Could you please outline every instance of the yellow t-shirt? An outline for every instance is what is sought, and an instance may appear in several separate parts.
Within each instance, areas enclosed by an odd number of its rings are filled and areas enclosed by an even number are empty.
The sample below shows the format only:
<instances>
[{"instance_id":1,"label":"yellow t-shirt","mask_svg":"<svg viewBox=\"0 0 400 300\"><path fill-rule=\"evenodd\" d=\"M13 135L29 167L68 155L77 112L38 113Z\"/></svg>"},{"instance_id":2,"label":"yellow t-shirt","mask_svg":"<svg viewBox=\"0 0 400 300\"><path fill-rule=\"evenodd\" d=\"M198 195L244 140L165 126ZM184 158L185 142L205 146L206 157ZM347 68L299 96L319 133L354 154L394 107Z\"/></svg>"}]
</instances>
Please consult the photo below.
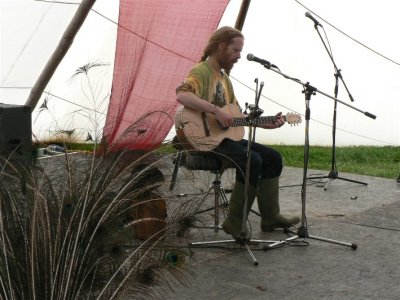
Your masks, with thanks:
<instances>
[{"instance_id":1,"label":"yellow t-shirt","mask_svg":"<svg viewBox=\"0 0 400 300\"><path fill-rule=\"evenodd\" d=\"M176 92L183 91L193 92L198 97L218 106L221 107L227 104L238 104L234 94L233 87L228 75L222 71L218 73L212 70L206 62L202 62L193 67L186 79L177 89Z\"/></svg>"}]
</instances>

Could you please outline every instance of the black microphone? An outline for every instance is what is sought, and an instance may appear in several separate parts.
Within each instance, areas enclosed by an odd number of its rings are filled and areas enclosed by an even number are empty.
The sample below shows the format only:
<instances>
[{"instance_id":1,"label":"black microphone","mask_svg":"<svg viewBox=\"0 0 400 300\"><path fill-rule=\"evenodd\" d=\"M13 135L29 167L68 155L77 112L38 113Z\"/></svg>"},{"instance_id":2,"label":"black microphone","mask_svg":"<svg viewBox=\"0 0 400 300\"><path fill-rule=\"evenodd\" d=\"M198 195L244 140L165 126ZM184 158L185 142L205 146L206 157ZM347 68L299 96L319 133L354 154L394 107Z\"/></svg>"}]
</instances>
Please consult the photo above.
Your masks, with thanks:
<instances>
[{"instance_id":1,"label":"black microphone","mask_svg":"<svg viewBox=\"0 0 400 300\"><path fill-rule=\"evenodd\" d=\"M269 67L278 68L276 65L272 64L268 61L257 57L250 53L247 55L247 59L250 61L254 61L259 63L265 66Z\"/></svg>"},{"instance_id":2,"label":"black microphone","mask_svg":"<svg viewBox=\"0 0 400 300\"><path fill-rule=\"evenodd\" d=\"M305 16L309 18L314 22L315 26L319 26L323 27L322 26L308 11L307 13L306 11Z\"/></svg>"}]
</instances>

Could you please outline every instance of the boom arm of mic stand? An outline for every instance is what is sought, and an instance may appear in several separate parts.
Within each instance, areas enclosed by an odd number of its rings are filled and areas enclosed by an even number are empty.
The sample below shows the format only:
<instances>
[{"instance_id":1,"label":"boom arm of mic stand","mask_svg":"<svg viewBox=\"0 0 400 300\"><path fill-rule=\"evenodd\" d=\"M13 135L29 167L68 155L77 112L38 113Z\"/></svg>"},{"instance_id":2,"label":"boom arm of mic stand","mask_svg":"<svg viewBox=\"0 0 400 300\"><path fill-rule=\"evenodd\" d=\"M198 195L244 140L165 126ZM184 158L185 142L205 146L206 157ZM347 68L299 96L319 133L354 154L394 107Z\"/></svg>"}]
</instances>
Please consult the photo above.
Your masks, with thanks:
<instances>
[{"instance_id":1,"label":"boom arm of mic stand","mask_svg":"<svg viewBox=\"0 0 400 300\"><path fill-rule=\"evenodd\" d=\"M376 115L370 113L357 108L347 103L340 100L325 93L317 90L317 92L321 94L338 102L349 107L362 113L368 117L373 118L371 119L376 119Z\"/></svg>"},{"instance_id":2,"label":"boom arm of mic stand","mask_svg":"<svg viewBox=\"0 0 400 300\"><path fill-rule=\"evenodd\" d=\"M319 93L338 102L351 108L357 111L362 113L366 116L373 119L376 119L376 115L373 114L362 110L355 107L347 103L329 95L328 94L318 90L319 89L315 89L315 92ZM276 73L277 73L286 78L296 82L304 87L304 86L308 85L308 83L306 84L304 83L300 80L289 76L283 73L282 72L272 68L266 68L268 69Z\"/></svg>"},{"instance_id":3,"label":"boom arm of mic stand","mask_svg":"<svg viewBox=\"0 0 400 300\"><path fill-rule=\"evenodd\" d=\"M337 66L333 58L332 54L327 47L325 42L322 37L320 31L319 31L317 26L314 26L327 52L329 57L331 60L334 66L336 74L334 75L340 78L340 79L344 86L346 90L351 101L354 102L354 99L349 91L349 90L342 76L341 71ZM337 92L336 91L335 96L337 96Z\"/></svg>"}]
</instances>

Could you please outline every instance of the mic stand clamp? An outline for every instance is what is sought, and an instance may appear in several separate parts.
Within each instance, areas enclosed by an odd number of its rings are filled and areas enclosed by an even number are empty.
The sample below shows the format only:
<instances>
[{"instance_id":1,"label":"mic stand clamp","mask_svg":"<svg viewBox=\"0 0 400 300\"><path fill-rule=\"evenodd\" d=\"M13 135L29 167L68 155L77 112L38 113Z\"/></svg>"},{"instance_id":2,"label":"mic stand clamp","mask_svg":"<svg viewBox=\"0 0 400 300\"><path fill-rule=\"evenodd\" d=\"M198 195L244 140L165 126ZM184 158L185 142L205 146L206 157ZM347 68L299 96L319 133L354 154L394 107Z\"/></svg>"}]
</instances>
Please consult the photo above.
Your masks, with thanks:
<instances>
[{"instance_id":1,"label":"mic stand clamp","mask_svg":"<svg viewBox=\"0 0 400 300\"><path fill-rule=\"evenodd\" d=\"M254 106L256 105L246 103L246 109L244 113L247 115L248 115L247 120L250 122L252 122L252 120L256 119L261 116L264 111L258 107ZM247 112L247 109L249 109L249 112Z\"/></svg>"}]
</instances>

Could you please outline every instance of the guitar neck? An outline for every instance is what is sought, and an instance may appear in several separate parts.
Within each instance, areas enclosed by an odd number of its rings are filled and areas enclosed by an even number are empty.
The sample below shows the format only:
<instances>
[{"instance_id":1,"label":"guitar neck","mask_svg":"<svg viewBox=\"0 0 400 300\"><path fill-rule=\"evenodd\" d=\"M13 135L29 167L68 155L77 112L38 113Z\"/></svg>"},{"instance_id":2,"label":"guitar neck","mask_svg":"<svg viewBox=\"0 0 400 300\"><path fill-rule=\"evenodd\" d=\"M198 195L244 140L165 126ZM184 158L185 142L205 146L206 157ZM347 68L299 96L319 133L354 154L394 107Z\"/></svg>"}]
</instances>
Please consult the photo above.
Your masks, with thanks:
<instances>
[{"instance_id":1,"label":"guitar neck","mask_svg":"<svg viewBox=\"0 0 400 300\"><path fill-rule=\"evenodd\" d=\"M276 116L263 116L265 117L260 117L255 119L255 124L256 126L269 123L274 123L276 119ZM248 117L241 117L239 118L233 118L233 127L243 126L247 126L250 125L250 121L251 122ZM283 117L286 119L284 115Z\"/></svg>"}]
</instances>

